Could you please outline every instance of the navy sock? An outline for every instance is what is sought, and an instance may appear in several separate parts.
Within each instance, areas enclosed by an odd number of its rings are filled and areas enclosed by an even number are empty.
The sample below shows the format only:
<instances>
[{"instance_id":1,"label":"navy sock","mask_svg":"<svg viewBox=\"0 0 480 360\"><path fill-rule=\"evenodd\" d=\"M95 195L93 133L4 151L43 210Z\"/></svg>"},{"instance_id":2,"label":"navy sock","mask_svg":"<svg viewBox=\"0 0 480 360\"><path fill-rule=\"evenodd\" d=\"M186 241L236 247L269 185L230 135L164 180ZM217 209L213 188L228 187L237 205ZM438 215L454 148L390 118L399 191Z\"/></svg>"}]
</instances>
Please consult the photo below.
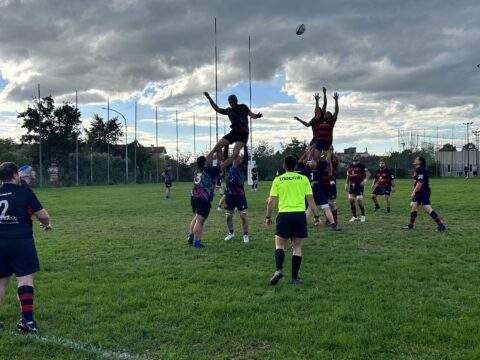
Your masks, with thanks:
<instances>
[{"instance_id":1,"label":"navy sock","mask_svg":"<svg viewBox=\"0 0 480 360\"><path fill-rule=\"evenodd\" d=\"M412 213L411 211L410 218L410 225L413 226L415 222L415 220L417 216L417 211L413 211Z\"/></svg>"},{"instance_id":2,"label":"navy sock","mask_svg":"<svg viewBox=\"0 0 480 360\"><path fill-rule=\"evenodd\" d=\"M293 255L292 258L292 279L297 279L302 259L302 257L300 256Z\"/></svg>"},{"instance_id":3,"label":"navy sock","mask_svg":"<svg viewBox=\"0 0 480 360\"><path fill-rule=\"evenodd\" d=\"M28 322L33 321L33 313L34 291L34 287L25 285L18 287L17 291L18 299L20 303L21 315L24 320Z\"/></svg>"},{"instance_id":4,"label":"navy sock","mask_svg":"<svg viewBox=\"0 0 480 360\"><path fill-rule=\"evenodd\" d=\"M234 234L234 229L229 229L229 233L231 234Z\"/></svg>"},{"instance_id":5,"label":"navy sock","mask_svg":"<svg viewBox=\"0 0 480 360\"><path fill-rule=\"evenodd\" d=\"M283 269L283 265L285 253L286 252L282 249L276 249L275 254L276 269L277 271L281 271Z\"/></svg>"}]
</instances>

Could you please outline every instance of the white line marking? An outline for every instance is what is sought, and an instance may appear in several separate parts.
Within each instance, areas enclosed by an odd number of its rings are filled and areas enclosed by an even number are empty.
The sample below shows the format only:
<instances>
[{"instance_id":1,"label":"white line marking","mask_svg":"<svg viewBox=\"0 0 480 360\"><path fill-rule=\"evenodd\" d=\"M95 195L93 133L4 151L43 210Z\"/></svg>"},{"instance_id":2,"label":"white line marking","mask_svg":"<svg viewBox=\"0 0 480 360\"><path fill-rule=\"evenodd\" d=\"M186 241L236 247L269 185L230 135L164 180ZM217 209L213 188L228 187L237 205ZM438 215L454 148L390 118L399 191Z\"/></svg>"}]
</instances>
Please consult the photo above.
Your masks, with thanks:
<instances>
[{"instance_id":1,"label":"white line marking","mask_svg":"<svg viewBox=\"0 0 480 360\"><path fill-rule=\"evenodd\" d=\"M24 337L38 341L68 348L75 350L81 351L96 355L102 358L108 359L131 360L151 360L153 359L143 355L132 354L125 352L120 352L108 350L93 345L80 343L70 340L54 336L46 336L27 334L22 334L15 332L9 332L11 336Z\"/></svg>"}]
</instances>

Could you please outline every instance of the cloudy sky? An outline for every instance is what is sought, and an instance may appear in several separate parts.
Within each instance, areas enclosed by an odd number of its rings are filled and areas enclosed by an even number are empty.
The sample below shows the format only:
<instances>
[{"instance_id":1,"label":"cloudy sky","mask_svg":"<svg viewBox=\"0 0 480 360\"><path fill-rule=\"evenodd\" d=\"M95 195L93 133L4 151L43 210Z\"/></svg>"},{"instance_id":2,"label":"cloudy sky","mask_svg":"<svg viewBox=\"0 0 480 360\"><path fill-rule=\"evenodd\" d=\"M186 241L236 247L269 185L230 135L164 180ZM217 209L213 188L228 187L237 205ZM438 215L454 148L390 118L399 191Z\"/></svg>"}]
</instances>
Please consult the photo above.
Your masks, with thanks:
<instances>
[{"instance_id":1,"label":"cloudy sky","mask_svg":"<svg viewBox=\"0 0 480 360\"><path fill-rule=\"evenodd\" d=\"M140 142L147 146L155 142L155 107L158 107L159 145L165 145L170 153L175 152L175 111L178 110L180 150L193 152L193 115L196 119L197 151L210 147L210 117L213 123L213 142L215 138L215 115L202 96L203 91L215 92L214 54L214 18L217 18L219 104L225 107L228 94L236 92L240 101L248 104L248 34L252 40L252 109L264 113L264 118L253 121L254 143L263 138L275 146L293 136L309 140L311 132L294 121L293 116L309 119L313 114L313 93L327 86L330 110L333 110L333 91L340 92L340 113L333 144L339 149L352 146L378 153L397 150L397 129L426 129L426 135L440 133L441 143L454 134L460 143L466 135L461 122L474 121L480 128L480 69L476 65L480 63L480 5L479 1L413 0L394 1L362 0L337 1L249 0L196 1L190 0L90 0L76 1L54 0L0 0L0 137L19 137L23 131L15 115L31 103L37 95L37 84L41 84L42 97L51 93L57 102L73 101L76 89L85 127L94 114L106 117L105 105L109 96L111 107L124 114L128 122L129 141L133 140L135 102L138 102L138 135ZM307 26L305 34L297 37L294 30L301 22ZM219 136L224 134L224 117L219 117Z\"/></svg>"}]
</instances>

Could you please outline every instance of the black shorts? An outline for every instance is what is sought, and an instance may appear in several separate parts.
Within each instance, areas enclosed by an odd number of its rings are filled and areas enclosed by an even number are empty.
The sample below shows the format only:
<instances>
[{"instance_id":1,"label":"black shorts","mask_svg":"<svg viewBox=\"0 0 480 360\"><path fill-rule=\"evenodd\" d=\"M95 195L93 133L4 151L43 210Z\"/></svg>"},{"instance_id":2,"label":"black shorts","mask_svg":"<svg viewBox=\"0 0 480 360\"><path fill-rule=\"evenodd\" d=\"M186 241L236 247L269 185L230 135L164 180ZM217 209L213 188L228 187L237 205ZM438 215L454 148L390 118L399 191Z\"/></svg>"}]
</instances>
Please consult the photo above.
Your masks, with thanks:
<instances>
[{"instance_id":1,"label":"black shorts","mask_svg":"<svg viewBox=\"0 0 480 360\"><path fill-rule=\"evenodd\" d=\"M283 238L308 238L307 225L306 215L303 211L301 212L289 212L279 213L276 219L276 235Z\"/></svg>"},{"instance_id":2,"label":"black shorts","mask_svg":"<svg viewBox=\"0 0 480 360\"><path fill-rule=\"evenodd\" d=\"M332 142L326 141L316 141L315 143L317 151L327 151L330 147L332 144Z\"/></svg>"},{"instance_id":3,"label":"black shorts","mask_svg":"<svg viewBox=\"0 0 480 360\"><path fill-rule=\"evenodd\" d=\"M33 239L10 239L6 240L0 240L0 278L10 277L13 273L18 277L29 275L38 272L40 269L38 256Z\"/></svg>"},{"instance_id":4,"label":"black shorts","mask_svg":"<svg viewBox=\"0 0 480 360\"><path fill-rule=\"evenodd\" d=\"M232 144L238 142L248 143L249 133L242 133L233 130L229 132L231 133L226 134L223 138L229 141L231 145Z\"/></svg>"},{"instance_id":5,"label":"black shorts","mask_svg":"<svg viewBox=\"0 0 480 360\"><path fill-rule=\"evenodd\" d=\"M165 187L167 188L171 188L172 186L172 182L165 182Z\"/></svg>"},{"instance_id":6,"label":"black shorts","mask_svg":"<svg viewBox=\"0 0 480 360\"><path fill-rule=\"evenodd\" d=\"M416 192L415 195L412 200L413 202L417 202L419 206L420 205L430 205L430 197L431 193L430 189L429 189L418 192Z\"/></svg>"},{"instance_id":7,"label":"black shorts","mask_svg":"<svg viewBox=\"0 0 480 360\"><path fill-rule=\"evenodd\" d=\"M246 210L248 208L247 203L246 197L243 193L243 195L236 195L226 194L225 203L225 209L229 211L231 211L237 209L240 211Z\"/></svg>"},{"instance_id":8,"label":"black shorts","mask_svg":"<svg viewBox=\"0 0 480 360\"><path fill-rule=\"evenodd\" d=\"M349 186L349 194L352 195L359 196L363 196L364 192L364 186L363 186L359 184L352 184L352 182Z\"/></svg>"},{"instance_id":9,"label":"black shorts","mask_svg":"<svg viewBox=\"0 0 480 360\"><path fill-rule=\"evenodd\" d=\"M388 195L388 197L391 193L391 186L380 187L378 186L376 187L375 187L372 193L374 195L380 195L378 196Z\"/></svg>"},{"instance_id":10,"label":"black shorts","mask_svg":"<svg viewBox=\"0 0 480 360\"><path fill-rule=\"evenodd\" d=\"M192 197L191 199L191 203L192 211L196 214L197 214L207 219L209 215L211 207L211 202L207 200Z\"/></svg>"},{"instance_id":11,"label":"black shorts","mask_svg":"<svg viewBox=\"0 0 480 360\"><path fill-rule=\"evenodd\" d=\"M336 199L337 195L337 191L336 184L332 185L333 184L324 184L324 192L327 199Z\"/></svg>"},{"instance_id":12,"label":"black shorts","mask_svg":"<svg viewBox=\"0 0 480 360\"><path fill-rule=\"evenodd\" d=\"M321 187L318 189L314 188L313 191L313 197L316 205L319 206L326 205L328 204L328 200L326 197L322 187Z\"/></svg>"}]
</instances>

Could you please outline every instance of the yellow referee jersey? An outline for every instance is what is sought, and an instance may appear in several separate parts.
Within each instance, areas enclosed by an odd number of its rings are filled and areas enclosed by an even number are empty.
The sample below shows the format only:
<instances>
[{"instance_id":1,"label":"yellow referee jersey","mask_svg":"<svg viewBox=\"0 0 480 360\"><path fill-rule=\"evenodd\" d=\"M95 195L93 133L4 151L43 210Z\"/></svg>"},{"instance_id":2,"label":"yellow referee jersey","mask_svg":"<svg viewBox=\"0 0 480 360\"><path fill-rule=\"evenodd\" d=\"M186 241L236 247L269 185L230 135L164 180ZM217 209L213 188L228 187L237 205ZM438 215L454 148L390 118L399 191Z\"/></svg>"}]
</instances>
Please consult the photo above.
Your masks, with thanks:
<instances>
[{"instance_id":1,"label":"yellow referee jersey","mask_svg":"<svg viewBox=\"0 0 480 360\"><path fill-rule=\"evenodd\" d=\"M273 182L270 192L270 196L274 196L279 198L279 203L278 207L279 213L286 212L298 212L305 211L305 195L312 195L312 189L309 181L307 177L294 172L287 172L282 175L276 177Z\"/></svg>"}]
</instances>

